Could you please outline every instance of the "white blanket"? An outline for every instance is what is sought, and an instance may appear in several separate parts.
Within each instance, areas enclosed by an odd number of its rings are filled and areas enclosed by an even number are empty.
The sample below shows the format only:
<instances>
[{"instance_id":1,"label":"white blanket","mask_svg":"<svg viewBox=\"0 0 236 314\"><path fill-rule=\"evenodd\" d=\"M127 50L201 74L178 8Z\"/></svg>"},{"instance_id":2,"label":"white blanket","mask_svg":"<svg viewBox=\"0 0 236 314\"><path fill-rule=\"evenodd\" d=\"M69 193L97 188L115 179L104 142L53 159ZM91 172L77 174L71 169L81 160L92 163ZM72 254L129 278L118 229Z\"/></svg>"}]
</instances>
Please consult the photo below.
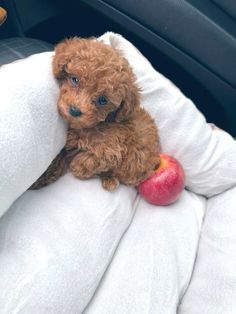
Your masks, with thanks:
<instances>
[{"instance_id":1,"label":"white blanket","mask_svg":"<svg viewBox=\"0 0 236 314\"><path fill-rule=\"evenodd\" d=\"M0 314L19 313L96 313L138 314L155 313L220 313L236 313L236 257L235 252L236 232L235 202L236 198L236 143L230 135L218 129L213 130L191 101L184 96L172 83L153 69L151 65L134 46L119 35L107 33L99 39L120 50L128 60L136 73L142 91L142 104L153 116L159 128L163 151L179 159L186 172L188 190L184 191L179 201L169 207L159 207L148 204L138 196L135 189L122 186L112 193L102 190L99 180L95 179L81 182L68 173L54 184L38 191L25 191L47 167L64 144L66 127L58 115L56 108L58 89L51 72L52 53L39 54L0 68L1 103L0 117L0 212L3 216L0 221Z\"/></svg>"},{"instance_id":2,"label":"white blanket","mask_svg":"<svg viewBox=\"0 0 236 314\"><path fill-rule=\"evenodd\" d=\"M22 194L40 175L49 165L51 161L64 145L66 129L56 110L56 100L58 96L58 87L52 76L51 69L51 53L44 53L30 57L23 61L18 61L0 68L0 82L1 94L0 117L0 217L4 213L14 200Z\"/></svg>"}]
</instances>

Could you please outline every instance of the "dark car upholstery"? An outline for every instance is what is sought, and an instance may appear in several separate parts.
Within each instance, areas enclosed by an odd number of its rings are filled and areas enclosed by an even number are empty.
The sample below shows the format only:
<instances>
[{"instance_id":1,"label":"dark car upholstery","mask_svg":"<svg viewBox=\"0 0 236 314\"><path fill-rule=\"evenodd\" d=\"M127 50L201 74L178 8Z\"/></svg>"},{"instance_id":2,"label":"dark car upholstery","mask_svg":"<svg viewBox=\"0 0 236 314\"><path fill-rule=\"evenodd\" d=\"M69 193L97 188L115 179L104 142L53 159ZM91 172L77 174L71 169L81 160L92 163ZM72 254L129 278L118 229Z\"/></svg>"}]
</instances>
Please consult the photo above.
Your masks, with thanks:
<instances>
[{"instance_id":1,"label":"dark car upholstery","mask_svg":"<svg viewBox=\"0 0 236 314\"><path fill-rule=\"evenodd\" d=\"M4 64L9 63L18 59L21 59L36 53L47 51L49 51L53 49L53 45L43 41L39 40L21 37L17 37L15 38L11 38L0 40L0 65Z\"/></svg>"}]
</instances>

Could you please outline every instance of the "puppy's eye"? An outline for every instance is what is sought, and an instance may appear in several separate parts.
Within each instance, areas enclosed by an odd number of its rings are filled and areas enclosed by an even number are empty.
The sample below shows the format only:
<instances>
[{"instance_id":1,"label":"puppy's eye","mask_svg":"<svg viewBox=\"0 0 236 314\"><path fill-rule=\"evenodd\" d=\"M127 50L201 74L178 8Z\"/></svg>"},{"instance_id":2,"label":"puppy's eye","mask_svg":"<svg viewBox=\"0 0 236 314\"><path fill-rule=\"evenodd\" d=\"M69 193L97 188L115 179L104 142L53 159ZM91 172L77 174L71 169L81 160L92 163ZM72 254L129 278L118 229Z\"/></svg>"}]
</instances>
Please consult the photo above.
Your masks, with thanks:
<instances>
[{"instance_id":1,"label":"puppy's eye","mask_svg":"<svg viewBox=\"0 0 236 314\"><path fill-rule=\"evenodd\" d=\"M99 96L96 100L96 104L100 106L106 105L107 103L107 98L104 96Z\"/></svg>"},{"instance_id":2,"label":"puppy's eye","mask_svg":"<svg viewBox=\"0 0 236 314\"><path fill-rule=\"evenodd\" d=\"M70 77L70 82L71 82L74 87L75 85L75 87L79 85L79 78L74 76Z\"/></svg>"}]
</instances>

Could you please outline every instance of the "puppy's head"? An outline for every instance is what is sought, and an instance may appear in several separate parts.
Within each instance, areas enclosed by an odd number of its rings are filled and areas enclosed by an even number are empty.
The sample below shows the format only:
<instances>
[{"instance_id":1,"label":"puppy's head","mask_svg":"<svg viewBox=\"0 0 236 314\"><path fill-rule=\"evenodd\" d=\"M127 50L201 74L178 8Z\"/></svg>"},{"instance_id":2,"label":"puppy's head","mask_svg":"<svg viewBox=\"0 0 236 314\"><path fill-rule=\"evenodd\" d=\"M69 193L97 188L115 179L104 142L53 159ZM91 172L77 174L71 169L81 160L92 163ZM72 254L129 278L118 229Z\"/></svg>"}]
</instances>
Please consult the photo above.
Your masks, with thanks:
<instances>
[{"instance_id":1,"label":"puppy's head","mask_svg":"<svg viewBox=\"0 0 236 314\"><path fill-rule=\"evenodd\" d=\"M107 119L113 112L115 122L120 122L129 118L139 104L139 90L135 83L136 79L127 61L113 48L105 44L94 39L86 39L72 38L64 41L56 46L53 62L53 72L60 85L60 94L58 104L59 111L63 118L68 121L71 127L77 129L92 127L103 121L107 121Z\"/></svg>"}]
</instances>

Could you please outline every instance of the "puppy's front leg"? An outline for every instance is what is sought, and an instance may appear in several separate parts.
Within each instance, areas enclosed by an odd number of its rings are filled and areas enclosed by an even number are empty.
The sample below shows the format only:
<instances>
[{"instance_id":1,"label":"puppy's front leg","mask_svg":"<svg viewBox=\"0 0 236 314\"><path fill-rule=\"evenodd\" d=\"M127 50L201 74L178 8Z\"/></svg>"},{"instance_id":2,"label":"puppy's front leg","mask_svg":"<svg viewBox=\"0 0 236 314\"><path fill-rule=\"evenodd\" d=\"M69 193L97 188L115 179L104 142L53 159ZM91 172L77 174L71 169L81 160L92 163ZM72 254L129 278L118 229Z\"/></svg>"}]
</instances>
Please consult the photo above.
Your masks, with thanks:
<instances>
[{"instance_id":1,"label":"puppy's front leg","mask_svg":"<svg viewBox=\"0 0 236 314\"><path fill-rule=\"evenodd\" d=\"M96 175L97 174L96 169L97 169L99 164L97 160L94 155L90 152L80 152L74 157L70 163L69 167L74 176L75 176L82 180L90 178Z\"/></svg>"},{"instance_id":2,"label":"puppy's front leg","mask_svg":"<svg viewBox=\"0 0 236 314\"><path fill-rule=\"evenodd\" d=\"M69 129L67 135L67 137L65 147L66 151L70 151L72 150L79 149L78 145L79 141L79 136L78 132L74 131L76 130Z\"/></svg>"}]
</instances>

